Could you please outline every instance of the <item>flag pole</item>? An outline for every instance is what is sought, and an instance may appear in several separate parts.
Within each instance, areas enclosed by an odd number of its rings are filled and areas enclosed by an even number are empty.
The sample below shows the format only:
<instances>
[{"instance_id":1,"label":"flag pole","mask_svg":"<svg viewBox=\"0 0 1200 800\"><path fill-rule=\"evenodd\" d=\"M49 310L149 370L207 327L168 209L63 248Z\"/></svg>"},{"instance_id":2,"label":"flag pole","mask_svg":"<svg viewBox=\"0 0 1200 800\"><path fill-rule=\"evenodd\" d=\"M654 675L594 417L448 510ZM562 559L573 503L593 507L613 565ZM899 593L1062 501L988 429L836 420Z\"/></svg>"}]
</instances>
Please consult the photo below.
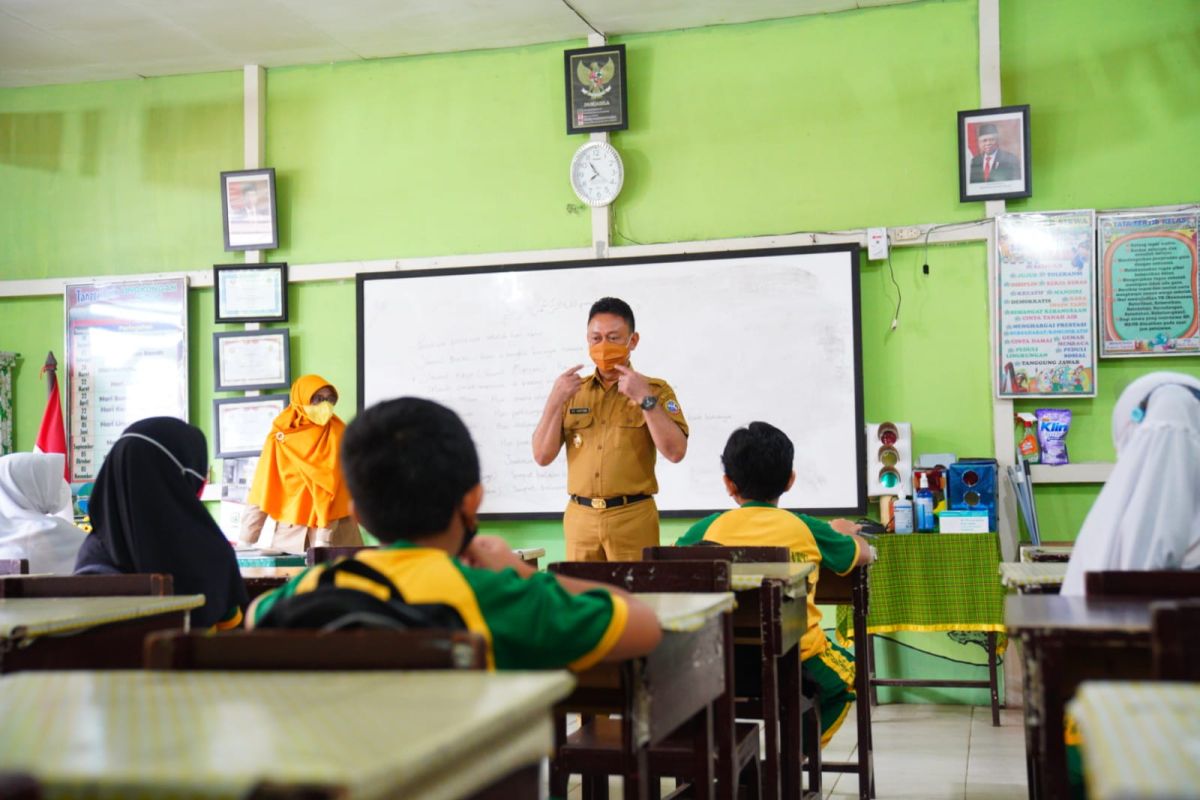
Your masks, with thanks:
<instances>
[{"instance_id":1,"label":"flag pole","mask_svg":"<svg viewBox=\"0 0 1200 800\"><path fill-rule=\"evenodd\" d=\"M47 380L47 392L52 392L55 384L57 365L57 361L54 355L53 351L48 351L48 355L38 376L44 376L49 373Z\"/></svg>"}]
</instances>

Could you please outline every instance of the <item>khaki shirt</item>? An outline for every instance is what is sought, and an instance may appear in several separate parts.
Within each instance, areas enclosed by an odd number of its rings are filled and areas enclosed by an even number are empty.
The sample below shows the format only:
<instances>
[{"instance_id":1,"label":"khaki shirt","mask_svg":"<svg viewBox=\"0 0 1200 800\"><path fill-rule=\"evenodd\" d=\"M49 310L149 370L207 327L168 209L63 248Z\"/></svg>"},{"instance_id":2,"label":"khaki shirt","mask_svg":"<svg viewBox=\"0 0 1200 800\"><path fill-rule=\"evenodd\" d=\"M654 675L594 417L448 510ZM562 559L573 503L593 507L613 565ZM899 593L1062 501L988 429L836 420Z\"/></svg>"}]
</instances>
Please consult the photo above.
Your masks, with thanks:
<instances>
[{"instance_id":1,"label":"khaki shirt","mask_svg":"<svg viewBox=\"0 0 1200 800\"><path fill-rule=\"evenodd\" d=\"M562 440L565 445L568 471L567 493L592 498L609 498L626 495L656 494L658 487L654 471L657 453L641 407L619 392L615 381L606 389L597 371L583 381L581 388L569 401L563 412ZM658 397L659 405L686 435L689 429L673 390L664 380L647 377L652 393Z\"/></svg>"}]
</instances>

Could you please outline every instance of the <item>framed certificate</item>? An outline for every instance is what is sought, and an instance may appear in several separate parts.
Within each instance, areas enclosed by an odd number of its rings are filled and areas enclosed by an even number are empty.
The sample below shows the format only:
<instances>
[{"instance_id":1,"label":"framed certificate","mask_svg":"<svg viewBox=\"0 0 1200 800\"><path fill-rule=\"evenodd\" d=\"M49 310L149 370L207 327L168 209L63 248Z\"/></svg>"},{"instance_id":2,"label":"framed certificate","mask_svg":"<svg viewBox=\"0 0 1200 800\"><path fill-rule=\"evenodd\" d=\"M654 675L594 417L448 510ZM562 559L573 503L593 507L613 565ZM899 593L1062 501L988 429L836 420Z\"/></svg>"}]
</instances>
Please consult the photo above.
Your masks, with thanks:
<instances>
[{"instance_id":1,"label":"framed certificate","mask_svg":"<svg viewBox=\"0 0 1200 800\"><path fill-rule=\"evenodd\" d=\"M213 401L215 441L215 456L219 458L238 458L259 456L273 421L289 404L289 396L277 395L217 399Z\"/></svg>"},{"instance_id":2,"label":"framed certificate","mask_svg":"<svg viewBox=\"0 0 1200 800\"><path fill-rule=\"evenodd\" d=\"M285 389L290 386L290 348L289 329L280 329L255 331L219 332L213 334L214 369L214 391L231 391Z\"/></svg>"},{"instance_id":3,"label":"framed certificate","mask_svg":"<svg viewBox=\"0 0 1200 800\"><path fill-rule=\"evenodd\" d=\"M275 169L266 169L221 172L222 209L225 251L266 250L278 247L275 182Z\"/></svg>"},{"instance_id":4,"label":"framed certificate","mask_svg":"<svg viewBox=\"0 0 1200 800\"><path fill-rule=\"evenodd\" d=\"M287 263L270 263L266 264L237 264L215 265L213 277L215 305L215 323L260 322L287 322L288 314L287 290L288 276Z\"/></svg>"},{"instance_id":5,"label":"framed certificate","mask_svg":"<svg viewBox=\"0 0 1200 800\"><path fill-rule=\"evenodd\" d=\"M568 134L626 130L628 126L625 57L625 44L564 50L567 127Z\"/></svg>"}]
</instances>

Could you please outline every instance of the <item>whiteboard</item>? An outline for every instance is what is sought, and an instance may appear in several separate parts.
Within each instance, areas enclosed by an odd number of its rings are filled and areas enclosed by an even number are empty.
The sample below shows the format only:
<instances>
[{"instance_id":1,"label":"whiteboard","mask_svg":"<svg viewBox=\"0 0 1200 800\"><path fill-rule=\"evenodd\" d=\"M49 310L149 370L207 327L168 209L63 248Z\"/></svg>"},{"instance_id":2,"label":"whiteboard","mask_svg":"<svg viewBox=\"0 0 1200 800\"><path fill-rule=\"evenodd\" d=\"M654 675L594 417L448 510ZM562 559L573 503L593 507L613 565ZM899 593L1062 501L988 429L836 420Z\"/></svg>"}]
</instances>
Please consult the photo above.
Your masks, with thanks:
<instances>
[{"instance_id":1,"label":"whiteboard","mask_svg":"<svg viewBox=\"0 0 1200 800\"><path fill-rule=\"evenodd\" d=\"M495 518L541 518L561 515L567 501L565 454L541 468L532 459L531 438L555 378L572 364L585 364L584 376L593 368L587 353L586 328L589 306L602 296L617 296L632 305L640 340L630 362L638 372L666 380L674 389L691 429L686 457L677 465L658 457L658 505L663 516L694 516L731 507L722 482L721 452L732 430L756 420L768 421L788 434L795 446L796 485L780 500L784 507L824 514L863 512L866 502L857 246L842 245L646 258L364 274L357 276L359 408L402 395L426 397L451 407L464 419L479 450L485 496L482 512Z\"/></svg>"}]
</instances>

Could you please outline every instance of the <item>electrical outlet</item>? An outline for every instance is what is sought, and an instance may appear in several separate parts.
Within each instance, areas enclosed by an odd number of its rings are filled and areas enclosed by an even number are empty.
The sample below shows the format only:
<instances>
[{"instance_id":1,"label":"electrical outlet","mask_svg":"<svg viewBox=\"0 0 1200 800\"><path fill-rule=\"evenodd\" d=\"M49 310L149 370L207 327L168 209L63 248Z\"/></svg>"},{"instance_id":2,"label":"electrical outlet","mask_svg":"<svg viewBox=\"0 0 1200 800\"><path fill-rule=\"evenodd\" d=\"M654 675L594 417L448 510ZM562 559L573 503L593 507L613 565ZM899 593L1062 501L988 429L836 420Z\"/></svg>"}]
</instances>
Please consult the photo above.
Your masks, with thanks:
<instances>
[{"instance_id":1,"label":"electrical outlet","mask_svg":"<svg viewBox=\"0 0 1200 800\"><path fill-rule=\"evenodd\" d=\"M911 241L920 238L922 234L921 229L917 227L901 227L890 229L893 237L893 241Z\"/></svg>"}]
</instances>

